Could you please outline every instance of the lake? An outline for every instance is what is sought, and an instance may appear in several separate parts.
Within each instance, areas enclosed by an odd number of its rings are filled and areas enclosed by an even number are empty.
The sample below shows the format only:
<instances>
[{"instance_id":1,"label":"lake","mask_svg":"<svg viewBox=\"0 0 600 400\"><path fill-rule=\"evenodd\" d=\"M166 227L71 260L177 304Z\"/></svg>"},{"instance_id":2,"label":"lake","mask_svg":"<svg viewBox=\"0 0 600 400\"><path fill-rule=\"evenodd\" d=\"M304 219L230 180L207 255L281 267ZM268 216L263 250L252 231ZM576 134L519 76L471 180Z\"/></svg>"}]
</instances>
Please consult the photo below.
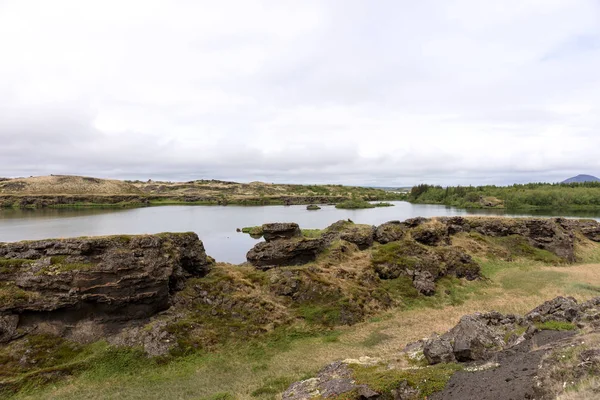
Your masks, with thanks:
<instances>
[{"instance_id":1,"label":"lake","mask_svg":"<svg viewBox=\"0 0 600 400\"><path fill-rule=\"evenodd\" d=\"M319 211L307 211L305 206L165 206L118 210L110 209L42 209L34 210L0 209L0 242L53 238L118 234L135 234L191 231L196 232L205 245L207 253L219 261L234 263L244 262L246 253L257 241L248 235L236 232L236 228L259 225L270 222L296 222L303 228L323 228L341 219L350 219L357 223L377 225L392 220L400 220L420 216L426 217L439 216L474 215L538 216L558 216L590 218L600 219L600 212L582 212L560 213L545 212L524 214L507 213L503 210L468 210L438 205L419 205L398 201L394 207L354 210L341 210L331 206L323 206Z\"/></svg>"}]
</instances>

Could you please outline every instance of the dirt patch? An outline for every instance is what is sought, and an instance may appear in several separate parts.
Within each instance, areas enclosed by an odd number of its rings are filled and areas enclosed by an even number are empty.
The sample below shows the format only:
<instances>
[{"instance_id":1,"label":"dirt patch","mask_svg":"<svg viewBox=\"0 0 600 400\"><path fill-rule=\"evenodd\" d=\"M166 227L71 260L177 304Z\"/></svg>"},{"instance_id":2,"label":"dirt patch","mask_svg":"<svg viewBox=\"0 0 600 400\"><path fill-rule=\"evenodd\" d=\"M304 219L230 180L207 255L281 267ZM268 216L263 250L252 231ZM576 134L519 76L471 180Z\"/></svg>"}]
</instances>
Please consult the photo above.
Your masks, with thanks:
<instances>
[{"instance_id":1,"label":"dirt patch","mask_svg":"<svg viewBox=\"0 0 600 400\"><path fill-rule=\"evenodd\" d=\"M465 371L460 371L453 375L445 389L431 396L431 400L512 400L540 398L539 389L536 384L536 377L538 373L538 369L543 357L559 342L573 336L574 332L554 331L540 331L530 339L516 346L498 353L487 365L498 365L489 369L480 364L468 365Z\"/></svg>"}]
</instances>

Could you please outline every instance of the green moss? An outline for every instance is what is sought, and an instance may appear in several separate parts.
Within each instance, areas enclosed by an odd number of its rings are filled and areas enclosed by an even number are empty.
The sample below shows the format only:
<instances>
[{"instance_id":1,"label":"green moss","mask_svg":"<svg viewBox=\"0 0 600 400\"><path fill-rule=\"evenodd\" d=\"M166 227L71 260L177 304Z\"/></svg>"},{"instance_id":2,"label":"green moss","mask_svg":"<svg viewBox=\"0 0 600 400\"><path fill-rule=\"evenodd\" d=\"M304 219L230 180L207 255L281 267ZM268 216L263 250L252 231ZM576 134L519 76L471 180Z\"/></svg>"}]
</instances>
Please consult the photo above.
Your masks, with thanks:
<instances>
[{"instance_id":1,"label":"green moss","mask_svg":"<svg viewBox=\"0 0 600 400\"><path fill-rule=\"evenodd\" d=\"M0 258L0 274L6 273L10 273L14 272L20 268L29 266L35 262L34 260L22 259L12 259Z\"/></svg>"},{"instance_id":2,"label":"green moss","mask_svg":"<svg viewBox=\"0 0 600 400\"><path fill-rule=\"evenodd\" d=\"M263 231L262 226L255 226L251 227L245 227L241 229L242 232L250 235L251 236L261 236L263 235Z\"/></svg>"},{"instance_id":3,"label":"green moss","mask_svg":"<svg viewBox=\"0 0 600 400\"><path fill-rule=\"evenodd\" d=\"M98 264L91 262L67 262L69 256L52 256L50 260L51 265L40 269L37 274L40 275L73 271L80 270L86 270L91 269Z\"/></svg>"},{"instance_id":4,"label":"green moss","mask_svg":"<svg viewBox=\"0 0 600 400\"><path fill-rule=\"evenodd\" d=\"M393 369L388 369L377 366L372 366L350 365L357 384L365 384L375 391L387 395L391 395L392 390L396 389L404 382L420 391L419 398L424 399L431 395L444 389L450 379L455 372L462 370L461 366L457 364L440 364L422 368L401 370Z\"/></svg>"},{"instance_id":5,"label":"green moss","mask_svg":"<svg viewBox=\"0 0 600 400\"><path fill-rule=\"evenodd\" d=\"M20 304L26 304L40 297L37 292L32 292L24 290L20 288L14 284L10 282L0 282L0 307L4 307L9 308L16 306Z\"/></svg>"},{"instance_id":6,"label":"green moss","mask_svg":"<svg viewBox=\"0 0 600 400\"><path fill-rule=\"evenodd\" d=\"M371 332L367 338L361 342L361 345L369 348L372 347L376 346L392 338L393 337L384 333L380 330L376 330L376 331Z\"/></svg>"},{"instance_id":7,"label":"green moss","mask_svg":"<svg viewBox=\"0 0 600 400\"><path fill-rule=\"evenodd\" d=\"M504 342L507 343L513 335L518 337L519 336L520 336L527 331L527 327L525 326L519 326L513 330L507 331L504 336Z\"/></svg>"},{"instance_id":8,"label":"green moss","mask_svg":"<svg viewBox=\"0 0 600 400\"><path fill-rule=\"evenodd\" d=\"M364 200L360 199L353 199L345 201L344 201L337 204L334 206L338 209L364 209L375 208L376 206Z\"/></svg>"},{"instance_id":9,"label":"green moss","mask_svg":"<svg viewBox=\"0 0 600 400\"><path fill-rule=\"evenodd\" d=\"M569 322L559 321L550 320L552 321L548 321L541 323L537 323L535 324L538 329L543 330L567 331L578 329L575 324Z\"/></svg>"},{"instance_id":10,"label":"green moss","mask_svg":"<svg viewBox=\"0 0 600 400\"><path fill-rule=\"evenodd\" d=\"M324 231L320 229L302 229L301 232L304 237L311 238L320 238Z\"/></svg>"},{"instance_id":11,"label":"green moss","mask_svg":"<svg viewBox=\"0 0 600 400\"><path fill-rule=\"evenodd\" d=\"M390 207L394 206L394 204L387 202L380 202L371 204L375 207Z\"/></svg>"},{"instance_id":12,"label":"green moss","mask_svg":"<svg viewBox=\"0 0 600 400\"><path fill-rule=\"evenodd\" d=\"M219 393L213 394L213 395L201 398L200 400L235 400L235 396L229 393L225 392L221 392Z\"/></svg>"},{"instance_id":13,"label":"green moss","mask_svg":"<svg viewBox=\"0 0 600 400\"><path fill-rule=\"evenodd\" d=\"M402 300L412 299L417 299L420 295L417 289L413 285L412 279L407 276L401 276L395 279L383 280L382 283L382 287L387 291L395 298L404 299Z\"/></svg>"},{"instance_id":14,"label":"green moss","mask_svg":"<svg viewBox=\"0 0 600 400\"><path fill-rule=\"evenodd\" d=\"M299 314L304 320L310 324L316 324L330 326L338 325L340 323L341 315L341 309L338 304L332 303L334 304L304 304L298 307L297 310Z\"/></svg>"},{"instance_id":15,"label":"green moss","mask_svg":"<svg viewBox=\"0 0 600 400\"><path fill-rule=\"evenodd\" d=\"M262 386L258 388L251 392L251 396L256 397L262 397L266 395L275 395L279 394L288 388L289 385L295 381L295 379L291 377L279 377L277 378L270 378L265 381Z\"/></svg>"},{"instance_id":16,"label":"green moss","mask_svg":"<svg viewBox=\"0 0 600 400\"><path fill-rule=\"evenodd\" d=\"M563 263L566 261L550 251L533 247L527 240L525 237L518 235L512 235L510 236L493 238L489 238L504 247L509 251L512 256L517 257L522 257L527 258L547 264L552 264Z\"/></svg>"}]
</instances>

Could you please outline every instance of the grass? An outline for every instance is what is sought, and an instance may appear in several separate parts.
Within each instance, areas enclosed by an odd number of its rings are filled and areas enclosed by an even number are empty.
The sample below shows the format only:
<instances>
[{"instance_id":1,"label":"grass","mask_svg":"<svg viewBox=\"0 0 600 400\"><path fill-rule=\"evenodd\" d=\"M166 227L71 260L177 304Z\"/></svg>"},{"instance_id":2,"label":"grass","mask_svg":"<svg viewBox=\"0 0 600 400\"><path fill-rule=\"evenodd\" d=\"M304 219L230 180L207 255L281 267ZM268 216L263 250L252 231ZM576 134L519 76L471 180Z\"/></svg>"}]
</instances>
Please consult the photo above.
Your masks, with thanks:
<instances>
[{"instance_id":1,"label":"grass","mask_svg":"<svg viewBox=\"0 0 600 400\"><path fill-rule=\"evenodd\" d=\"M541 323L537 323L535 324L538 329L542 330L565 331L569 331L577 329L576 325L572 323L568 322L551 320Z\"/></svg>"},{"instance_id":2,"label":"grass","mask_svg":"<svg viewBox=\"0 0 600 400\"><path fill-rule=\"evenodd\" d=\"M335 208L342 209L366 209L373 208L377 207L373 204L372 204L367 201L360 199L350 199L352 200L347 200L339 203L335 205Z\"/></svg>"},{"instance_id":3,"label":"grass","mask_svg":"<svg viewBox=\"0 0 600 400\"><path fill-rule=\"evenodd\" d=\"M426 399L431 395L444 389L444 388L454 373L462 369L461 365L455 364L439 364L434 366L412 369L407 369L403 370L395 369L388 369L377 366L371 366L351 365L354 375L357 384L368 384L370 388L380 393L391 395L393 390L398 388L402 382L406 382L410 387L418 389L420 392L419 399Z\"/></svg>"},{"instance_id":4,"label":"grass","mask_svg":"<svg viewBox=\"0 0 600 400\"><path fill-rule=\"evenodd\" d=\"M438 292L435 296L410 298L410 285L400 280L387 280L384 290L406 296L400 307L375 315L367 321L349 326L341 326L331 329L319 322L326 311L306 308L304 312L315 317L316 325L301 320L293 329L277 329L259 339L235 340L218 346L210 352L202 351L176 358L168 363L141 358L138 353L108 353L105 347L95 354L104 355L73 378L40 388L31 388L13 397L17 399L118 399L207 398L231 398L242 399L273 398L278 378L283 382L301 380L314 374L325 365L336 360L365 356L387 358L401 349L408 343L430 335L434 332L442 333L455 325L461 316L469 313L494 310L504 313L524 314L543 302L556 296L573 296L582 301L598 295L588 282L600 282L600 264L546 265L538 261L524 259L513 261L478 259L486 279L474 282L443 280L438 282ZM453 369L437 371L432 377L423 372L409 376L389 375L382 368L360 367L360 379L377 379L376 383L383 385L402 379L410 380L421 387L423 377L432 383L424 386L425 393L438 388ZM247 278L250 286L253 281L262 282L262 277ZM241 273L236 269L229 273Z\"/></svg>"},{"instance_id":5,"label":"grass","mask_svg":"<svg viewBox=\"0 0 600 400\"><path fill-rule=\"evenodd\" d=\"M245 227L241 229L242 233L245 233L250 235L251 236L262 236L263 234L263 230L262 226L254 226L252 227Z\"/></svg>"}]
</instances>

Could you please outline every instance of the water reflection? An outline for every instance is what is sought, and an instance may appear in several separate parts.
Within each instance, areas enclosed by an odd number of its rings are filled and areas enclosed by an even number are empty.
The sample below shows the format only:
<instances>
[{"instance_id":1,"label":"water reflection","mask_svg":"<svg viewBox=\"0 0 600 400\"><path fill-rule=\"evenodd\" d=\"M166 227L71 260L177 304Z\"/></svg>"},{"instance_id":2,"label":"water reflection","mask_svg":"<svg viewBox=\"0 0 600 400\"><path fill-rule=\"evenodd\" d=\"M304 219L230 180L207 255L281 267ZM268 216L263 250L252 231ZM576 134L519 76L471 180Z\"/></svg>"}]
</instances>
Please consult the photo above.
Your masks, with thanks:
<instances>
[{"instance_id":1,"label":"water reflection","mask_svg":"<svg viewBox=\"0 0 600 400\"><path fill-rule=\"evenodd\" d=\"M469 210L437 205L416 205L405 202L394 202L395 207L379 208L360 210L339 210L332 206L324 206L318 211L307 211L305 206L277 206L255 207L229 206L167 206L131 209L52 209L30 210L6 209L0 210L0 241L12 241L62 237L97 235L154 233L169 231L195 231L203 241L208 253L219 261L238 263L245 261L245 254L257 241L243 233L236 233L236 228L259 225L269 222L298 222L302 228L323 228L340 219L350 219L355 222L375 225L392 220L402 220L416 216L501 215L518 217L531 216L559 216L600 219L600 212L542 212L508 213L503 210Z\"/></svg>"}]
</instances>

